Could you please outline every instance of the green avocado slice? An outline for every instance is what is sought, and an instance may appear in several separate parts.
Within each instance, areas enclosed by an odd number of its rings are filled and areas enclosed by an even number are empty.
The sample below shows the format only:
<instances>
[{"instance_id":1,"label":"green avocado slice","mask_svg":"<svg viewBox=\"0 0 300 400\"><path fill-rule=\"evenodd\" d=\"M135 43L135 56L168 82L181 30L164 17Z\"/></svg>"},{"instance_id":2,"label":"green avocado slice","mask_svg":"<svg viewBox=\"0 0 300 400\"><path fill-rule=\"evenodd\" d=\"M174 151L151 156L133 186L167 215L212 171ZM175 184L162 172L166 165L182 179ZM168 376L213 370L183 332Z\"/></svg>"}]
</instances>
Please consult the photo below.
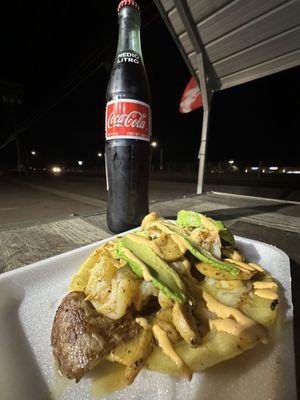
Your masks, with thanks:
<instances>
[{"instance_id":1,"label":"green avocado slice","mask_svg":"<svg viewBox=\"0 0 300 400\"><path fill-rule=\"evenodd\" d=\"M185 286L177 272L170 267L168 263L158 256L151 247L150 240L135 234L130 234L118 239L117 251L122 258L124 257L124 252L123 248L131 251L135 257L124 258L130 265L133 271L139 276L143 276L142 265L139 265L137 260L140 259L140 261L148 267L148 271L153 279L151 280L154 286L163 291L164 294L178 302L183 303L186 301Z\"/></svg>"},{"instance_id":2,"label":"green avocado slice","mask_svg":"<svg viewBox=\"0 0 300 400\"><path fill-rule=\"evenodd\" d=\"M221 261L215 257L208 251L200 247L195 248L189 240L188 236L183 233L181 228L171 223L166 222L162 220L162 223L175 233L180 236L184 239L188 249L193 255L201 261L208 264L220 269L230 272L233 276L237 276L241 271L233 265L229 263Z\"/></svg>"},{"instance_id":3,"label":"green avocado slice","mask_svg":"<svg viewBox=\"0 0 300 400\"><path fill-rule=\"evenodd\" d=\"M118 256L126 261L131 268L134 273L141 278L145 277L144 276L143 271L143 265L140 260L136 260L136 258L132 252L128 249L124 247L118 239L117 248L117 252ZM157 280L153 275L153 271L148 267L148 271L152 277L151 282L154 287L162 291L166 296L179 303L183 303L185 298L177 293L171 290L166 286Z\"/></svg>"},{"instance_id":4,"label":"green avocado slice","mask_svg":"<svg viewBox=\"0 0 300 400\"><path fill-rule=\"evenodd\" d=\"M200 227L204 227L201 221L201 218L199 213L191 211L184 210L180 210L177 215L176 223L181 226L184 227L191 227L195 228Z\"/></svg>"}]
</instances>

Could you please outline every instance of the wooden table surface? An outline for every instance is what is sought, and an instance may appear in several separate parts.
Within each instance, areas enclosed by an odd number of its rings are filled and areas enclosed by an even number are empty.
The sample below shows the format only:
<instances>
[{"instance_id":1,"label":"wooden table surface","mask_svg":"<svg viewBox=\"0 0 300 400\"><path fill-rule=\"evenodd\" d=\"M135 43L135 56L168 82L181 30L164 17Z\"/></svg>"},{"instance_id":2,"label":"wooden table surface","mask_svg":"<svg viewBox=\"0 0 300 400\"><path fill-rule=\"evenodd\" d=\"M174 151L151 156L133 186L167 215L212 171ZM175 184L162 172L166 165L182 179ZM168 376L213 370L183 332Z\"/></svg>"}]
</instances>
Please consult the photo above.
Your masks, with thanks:
<instances>
[{"instance_id":1,"label":"wooden table surface","mask_svg":"<svg viewBox=\"0 0 300 400\"><path fill-rule=\"evenodd\" d=\"M265 242L276 246L288 254L291 262L292 286L293 296L296 367L299 386L300 359L298 355L300 351L299 329L300 297L299 285L300 275L300 203L258 198L236 195L216 193L212 192L206 194L189 196L162 202L152 203L150 209L158 212L160 216L174 218L180 209L185 209L203 212L210 217L224 221L231 229L234 234ZM82 246L109 237L111 234L106 227L106 213L102 213L94 215L76 217L30 226L21 226L7 230L0 230L0 273L12 270L29 264Z\"/></svg>"}]
</instances>

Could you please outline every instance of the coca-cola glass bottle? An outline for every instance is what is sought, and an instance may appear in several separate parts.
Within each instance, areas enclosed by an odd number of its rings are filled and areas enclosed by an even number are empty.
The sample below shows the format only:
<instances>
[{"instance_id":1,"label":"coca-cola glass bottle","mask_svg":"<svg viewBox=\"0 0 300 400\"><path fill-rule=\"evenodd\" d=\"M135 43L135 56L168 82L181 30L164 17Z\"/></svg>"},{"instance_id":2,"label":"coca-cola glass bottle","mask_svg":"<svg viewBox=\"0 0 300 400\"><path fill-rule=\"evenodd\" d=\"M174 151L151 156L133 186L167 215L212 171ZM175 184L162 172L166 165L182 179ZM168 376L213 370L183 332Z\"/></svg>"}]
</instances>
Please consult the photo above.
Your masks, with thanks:
<instances>
[{"instance_id":1,"label":"coca-cola glass bottle","mask_svg":"<svg viewBox=\"0 0 300 400\"><path fill-rule=\"evenodd\" d=\"M151 123L150 94L147 76L144 65L141 48L140 33L140 9L135 0L124 0L119 3L118 9L119 27L119 34L117 51L107 90L106 123L106 142L105 151L106 175L108 191L107 224L110 230L116 234L139 225L144 215L148 213L148 190Z\"/></svg>"}]
</instances>

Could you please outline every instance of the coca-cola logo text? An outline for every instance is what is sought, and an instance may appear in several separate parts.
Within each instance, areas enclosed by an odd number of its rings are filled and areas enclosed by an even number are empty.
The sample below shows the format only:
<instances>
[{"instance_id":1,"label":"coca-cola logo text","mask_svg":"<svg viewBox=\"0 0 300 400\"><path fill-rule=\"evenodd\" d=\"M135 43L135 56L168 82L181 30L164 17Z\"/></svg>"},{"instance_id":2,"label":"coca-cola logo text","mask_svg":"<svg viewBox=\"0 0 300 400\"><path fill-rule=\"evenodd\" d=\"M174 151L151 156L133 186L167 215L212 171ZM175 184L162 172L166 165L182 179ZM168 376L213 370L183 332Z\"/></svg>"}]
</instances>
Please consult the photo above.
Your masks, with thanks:
<instances>
[{"instance_id":1,"label":"coca-cola logo text","mask_svg":"<svg viewBox=\"0 0 300 400\"><path fill-rule=\"evenodd\" d=\"M112 128L113 126L120 127L122 126L127 127L137 128L141 129L145 129L146 124L147 120L147 114L136 111L133 111L128 114L119 114L111 113L108 119L107 124L108 124L108 128Z\"/></svg>"},{"instance_id":2,"label":"coca-cola logo text","mask_svg":"<svg viewBox=\"0 0 300 400\"><path fill-rule=\"evenodd\" d=\"M106 113L106 139L108 140L116 138L131 138L150 141L150 135L151 124L150 119L150 109L149 105L143 102L131 99L122 99L118 100L113 100L107 104Z\"/></svg>"}]
</instances>

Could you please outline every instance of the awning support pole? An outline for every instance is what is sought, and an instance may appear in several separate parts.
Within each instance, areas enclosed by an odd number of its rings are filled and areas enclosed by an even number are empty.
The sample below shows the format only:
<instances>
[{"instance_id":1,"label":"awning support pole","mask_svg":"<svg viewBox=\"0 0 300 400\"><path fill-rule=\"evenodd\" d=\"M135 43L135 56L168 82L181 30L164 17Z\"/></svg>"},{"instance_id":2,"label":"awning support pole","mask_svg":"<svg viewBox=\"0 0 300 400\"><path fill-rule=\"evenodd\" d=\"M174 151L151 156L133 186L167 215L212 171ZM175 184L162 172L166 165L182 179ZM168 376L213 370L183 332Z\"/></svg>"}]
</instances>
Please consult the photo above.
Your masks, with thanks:
<instances>
[{"instance_id":1,"label":"awning support pole","mask_svg":"<svg viewBox=\"0 0 300 400\"><path fill-rule=\"evenodd\" d=\"M203 115L202 131L200 147L198 155L199 161L199 165L197 189L197 194L201 194L203 191L203 187L206 151L206 145L210 115L210 107L213 90L218 90L220 83L219 79L208 56L204 45L198 31L186 0L173 0L178 13L181 19L185 29L197 55L198 68L197 75L197 79L200 84L204 112Z\"/></svg>"},{"instance_id":2,"label":"awning support pole","mask_svg":"<svg viewBox=\"0 0 300 400\"><path fill-rule=\"evenodd\" d=\"M207 138L209 126L210 116L211 103L213 92L206 82L208 82L208 78L205 72L205 70L202 53L198 53L198 74L201 90L202 99L203 107L203 114L202 129L200 146L198 155L199 163L198 175L197 186L197 194L202 194L203 192L204 181L205 167L206 156L207 142Z\"/></svg>"}]
</instances>

